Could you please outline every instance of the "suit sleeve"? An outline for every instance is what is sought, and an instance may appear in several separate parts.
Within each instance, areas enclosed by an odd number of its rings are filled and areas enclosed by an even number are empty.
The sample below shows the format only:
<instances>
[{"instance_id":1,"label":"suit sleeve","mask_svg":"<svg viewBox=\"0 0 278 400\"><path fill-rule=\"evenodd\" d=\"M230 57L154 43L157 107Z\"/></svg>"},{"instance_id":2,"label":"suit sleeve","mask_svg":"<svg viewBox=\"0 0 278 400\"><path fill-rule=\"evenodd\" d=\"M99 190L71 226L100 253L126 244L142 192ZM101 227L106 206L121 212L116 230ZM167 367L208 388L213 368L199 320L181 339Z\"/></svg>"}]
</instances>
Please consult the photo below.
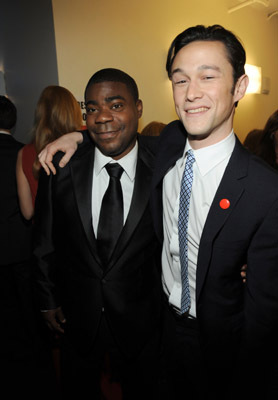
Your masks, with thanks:
<instances>
[{"instance_id":1,"label":"suit sleeve","mask_svg":"<svg viewBox=\"0 0 278 400\"><path fill-rule=\"evenodd\" d=\"M88 130L82 130L84 131L80 131L83 137L83 140L82 144L86 144L91 142L92 140L91 138Z\"/></svg>"},{"instance_id":2,"label":"suit sleeve","mask_svg":"<svg viewBox=\"0 0 278 400\"><path fill-rule=\"evenodd\" d=\"M270 348L277 332L278 322L278 234L277 230L278 224L278 201L277 199L267 212L266 216L258 228L249 246L247 261L247 279L245 303L245 344L250 352L256 351L261 348L265 352L266 348Z\"/></svg>"},{"instance_id":3,"label":"suit sleeve","mask_svg":"<svg viewBox=\"0 0 278 400\"><path fill-rule=\"evenodd\" d=\"M44 309L48 310L56 308L59 306L59 296L57 290L55 264L55 254L52 235L53 225L52 183L55 178L52 174L49 176L42 170L40 175L38 188L35 205L34 230L34 241L35 279L35 289L40 309Z\"/></svg>"}]
</instances>

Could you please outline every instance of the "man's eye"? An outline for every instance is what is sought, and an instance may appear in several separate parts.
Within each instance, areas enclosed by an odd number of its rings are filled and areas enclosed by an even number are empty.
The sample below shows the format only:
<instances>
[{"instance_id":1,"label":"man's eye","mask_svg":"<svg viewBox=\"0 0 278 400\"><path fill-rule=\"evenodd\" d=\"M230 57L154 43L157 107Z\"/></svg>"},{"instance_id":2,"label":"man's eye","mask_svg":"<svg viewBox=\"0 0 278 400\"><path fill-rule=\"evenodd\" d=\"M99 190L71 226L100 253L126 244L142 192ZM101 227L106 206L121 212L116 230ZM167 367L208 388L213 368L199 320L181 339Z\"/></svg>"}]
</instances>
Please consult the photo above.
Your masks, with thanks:
<instances>
[{"instance_id":1,"label":"man's eye","mask_svg":"<svg viewBox=\"0 0 278 400\"><path fill-rule=\"evenodd\" d=\"M96 109L91 107L87 107L86 109L86 113L89 114L91 114L96 111Z\"/></svg>"},{"instance_id":2,"label":"man's eye","mask_svg":"<svg viewBox=\"0 0 278 400\"><path fill-rule=\"evenodd\" d=\"M174 83L177 85L183 84L187 83L187 81L183 79L181 80L179 80Z\"/></svg>"},{"instance_id":3,"label":"man's eye","mask_svg":"<svg viewBox=\"0 0 278 400\"><path fill-rule=\"evenodd\" d=\"M123 106L123 104L117 103L118 104L114 104L112 107L112 109L118 110L122 108Z\"/></svg>"}]
</instances>

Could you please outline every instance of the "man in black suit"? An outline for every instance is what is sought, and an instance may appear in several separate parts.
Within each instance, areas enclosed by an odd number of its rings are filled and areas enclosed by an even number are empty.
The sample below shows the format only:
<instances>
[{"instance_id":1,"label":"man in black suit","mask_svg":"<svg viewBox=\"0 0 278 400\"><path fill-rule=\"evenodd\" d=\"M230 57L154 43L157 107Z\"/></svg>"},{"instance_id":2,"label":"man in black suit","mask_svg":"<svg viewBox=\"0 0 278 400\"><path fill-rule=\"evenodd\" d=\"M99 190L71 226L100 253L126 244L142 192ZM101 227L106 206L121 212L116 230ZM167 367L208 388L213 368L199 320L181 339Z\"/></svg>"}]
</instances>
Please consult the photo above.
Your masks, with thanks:
<instances>
[{"instance_id":1,"label":"man in black suit","mask_svg":"<svg viewBox=\"0 0 278 400\"><path fill-rule=\"evenodd\" d=\"M24 371L29 368L33 358L32 347L32 332L30 332L29 319L24 316L30 305L30 278L31 234L30 227L24 220L20 212L17 194L16 179L16 166L17 152L24 145L14 139L11 133L16 123L17 113L15 105L6 96L0 96L0 180L1 184L0 209L0 240L1 244L0 261L0 298L1 320L1 346L0 351L1 369L4 373L3 378L3 384L13 390L12 382L21 376L25 376ZM24 378L21 383L24 384ZM24 393L24 385L22 388Z\"/></svg>"},{"instance_id":2,"label":"man in black suit","mask_svg":"<svg viewBox=\"0 0 278 400\"><path fill-rule=\"evenodd\" d=\"M16 126L17 112L15 105L9 99L4 96L0 96L0 159L1 181L2 193L0 197L0 218L1 222L0 229L1 253L0 258L0 265L3 266L19 264L29 259L31 254L30 224L27 224L20 213L17 192L15 169L17 154L23 144L14 139L10 131Z\"/></svg>"},{"instance_id":3,"label":"man in black suit","mask_svg":"<svg viewBox=\"0 0 278 400\"><path fill-rule=\"evenodd\" d=\"M273 355L277 340L278 304L278 174L243 148L233 131L233 121L236 106L245 93L249 80L244 71L245 52L241 44L234 34L217 25L209 27L198 26L187 29L175 38L168 52L167 71L172 84L175 105L179 120L169 124L161 134L153 178L152 207L155 229L163 245L162 258L163 284L166 299L164 341L164 398L180 398L184 394L189 399L238 399L242 394L244 398L267 398ZM240 268L247 262L247 280L244 284L240 277ZM189 206L189 215L183 207L186 201ZM236 375L241 370L242 376Z\"/></svg>"},{"instance_id":4,"label":"man in black suit","mask_svg":"<svg viewBox=\"0 0 278 400\"><path fill-rule=\"evenodd\" d=\"M24 219L20 212L16 181L16 163L18 150L22 148L23 144L15 140L11 133L16 124L17 116L17 110L12 101L4 96L0 96L0 181L1 185L0 208L0 241L1 245L0 260L0 303L1 325L0 361L1 373L1 385L3 392L14 398L23 395L33 399L37 398L38 388L41 384L41 373L43 369L43 379L51 379L54 385L54 376L51 363L50 354L47 349L38 329L33 293L32 268L31 258L32 254L32 224Z\"/></svg>"},{"instance_id":5,"label":"man in black suit","mask_svg":"<svg viewBox=\"0 0 278 400\"><path fill-rule=\"evenodd\" d=\"M117 374L122 386L123 398L130 399L155 398L154 390L159 340L162 295L159 250L152 224L149 203L153 158L149 145L153 138L139 137L137 133L138 121L142 113L142 102L138 97L137 85L129 75L117 69L104 69L95 73L88 82L85 92L88 131L84 133L84 141L66 167L62 169L58 167L59 154L55 161L57 174L49 176L42 173L40 177L35 212L35 255L37 266L36 278L41 309L50 328L62 333L61 355L62 359L62 374L65 396L71 395L100 398L100 375L105 356L108 355L113 369ZM116 162L124 169L120 179L123 196L123 227L108 259L103 258L109 249L105 247L104 255L100 248L100 218L102 202L110 179L105 167ZM109 214L109 219L120 214L120 205ZM111 228L108 232L108 242L113 232Z\"/></svg>"}]
</instances>

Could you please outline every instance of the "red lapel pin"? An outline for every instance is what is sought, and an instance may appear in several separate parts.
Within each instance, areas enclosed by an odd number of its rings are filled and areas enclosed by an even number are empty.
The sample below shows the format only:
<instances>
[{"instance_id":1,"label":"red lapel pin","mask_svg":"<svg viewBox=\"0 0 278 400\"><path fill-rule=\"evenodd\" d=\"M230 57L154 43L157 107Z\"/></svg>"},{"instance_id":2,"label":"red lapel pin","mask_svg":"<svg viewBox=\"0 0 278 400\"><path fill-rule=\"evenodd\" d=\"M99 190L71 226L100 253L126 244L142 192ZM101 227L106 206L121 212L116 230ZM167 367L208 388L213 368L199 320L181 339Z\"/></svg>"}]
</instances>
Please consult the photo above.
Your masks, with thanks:
<instances>
[{"instance_id":1,"label":"red lapel pin","mask_svg":"<svg viewBox=\"0 0 278 400\"><path fill-rule=\"evenodd\" d=\"M223 209L228 209L230 206L230 201L227 199L222 199L219 204L221 205L219 206Z\"/></svg>"}]
</instances>

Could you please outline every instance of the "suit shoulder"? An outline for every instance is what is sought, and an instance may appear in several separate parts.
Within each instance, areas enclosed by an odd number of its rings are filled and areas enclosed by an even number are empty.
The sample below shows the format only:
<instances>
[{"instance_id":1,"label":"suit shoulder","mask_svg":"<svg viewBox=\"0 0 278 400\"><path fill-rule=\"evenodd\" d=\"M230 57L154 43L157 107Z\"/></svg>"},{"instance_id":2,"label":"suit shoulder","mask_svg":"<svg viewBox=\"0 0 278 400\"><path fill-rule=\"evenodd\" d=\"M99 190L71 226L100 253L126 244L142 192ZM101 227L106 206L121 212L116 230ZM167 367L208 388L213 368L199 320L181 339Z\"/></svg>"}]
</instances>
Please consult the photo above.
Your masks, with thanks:
<instances>
[{"instance_id":1,"label":"suit shoulder","mask_svg":"<svg viewBox=\"0 0 278 400\"><path fill-rule=\"evenodd\" d=\"M255 155L243 146L237 137L236 142L235 149L232 155L234 168L237 168L240 174L244 177L247 171L250 181L257 185L261 184L265 185L269 182L277 182L278 178L278 171L273 168L269 165L261 158ZM258 187L259 191L261 189Z\"/></svg>"},{"instance_id":2,"label":"suit shoulder","mask_svg":"<svg viewBox=\"0 0 278 400\"><path fill-rule=\"evenodd\" d=\"M138 157L152 170L153 170L155 157L157 146L158 141L158 137L150 136L144 136L144 137L139 134L138 137Z\"/></svg>"},{"instance_id":3,"label":"suit shoulder","mask_svg":"<svg viewBox=\"0 0 278 400\"><path fill-rule=\"evenodd\" d=\"M90 152L92 152L92 148L94 148L94 145L92 140L87 130L85 130L81 132L83 136L83 141L82 143L78 145L77 149L73 155L72 156L68 164L69 164L74 160L77 158L81 158L85 156ZM59 168L58 164L65 153L61 151L59 151L54 155L53 160L53 164L57 167Z\"/></svg>"},{"instance_id":4,"label":"suit shoulder","mask_svg":"<svg viewBox=\"0 0 278 400\"><path fill-rule=\"evenodd\" d=\"M184 135L185 133L185 129L183 125L180 120L175 120L171 122L162 130L162 131L160 135L161 138L163 138L174 132L175 133L181 134Z\"/></svg>"},{"instance_id":5,"label":"suit shoulder","mask_svg":"<svg viewBox=\"0 0 278 400\"><path fill-rule=\"evenodd\" d=\"M138 135L138 143L139 147L147 149L153 154L157 153L156 152L157 147L159 139L159 137L155 136L146 136L139 134Z\"/></svg>"},{"instance_id":6,"label":"suit shoulder","mask_svg":"<svg viewBox=\"0 0 278 400\"><path fill-rule=\"evenodd\" d=\"M1 145L5 145L7 147L18 150L24 146L24 143L21 142L17 140L11 135L2 133L1 135L0 133L0 141Z\"/></svg>"},{"instance_id":7,"label":"suit shoulder","mask_svg":"<svg viewBox=\"0 0 278 400\"><path fill-rule=\"evenodd\" d=\"M183 125L179 120L175 120L175 121L170 122L162 131L159 138L159 146L158 144L159 149L158 152L161 150L166 152L171 151L172 148L180 147L181 145L182 147L186 144L187 133Z\"/></svg>"},{"instance_id":8,"label":"suit shoulder","mask_svg":"<svg viewBox=\"0 0 278 400\"><path fill-rule=\"evenodd\" d=\"M24 143L18 141L14 139L15 143L15 148L17 148L19 150L24 147Z\"/></svg>"},{"instance_id":9,"label":"suit shoulder","mask_svg":"<svg viewBox=\"0 0 278 400\"><path fill-rule=\"evenodd\" d=\"M261 180L265 180L278 183L278 171L265 162L264 160L259 157L255 155L251 154L250 157L250 169L257 177L263 179Z\"/></svg>"}]
</instances>

